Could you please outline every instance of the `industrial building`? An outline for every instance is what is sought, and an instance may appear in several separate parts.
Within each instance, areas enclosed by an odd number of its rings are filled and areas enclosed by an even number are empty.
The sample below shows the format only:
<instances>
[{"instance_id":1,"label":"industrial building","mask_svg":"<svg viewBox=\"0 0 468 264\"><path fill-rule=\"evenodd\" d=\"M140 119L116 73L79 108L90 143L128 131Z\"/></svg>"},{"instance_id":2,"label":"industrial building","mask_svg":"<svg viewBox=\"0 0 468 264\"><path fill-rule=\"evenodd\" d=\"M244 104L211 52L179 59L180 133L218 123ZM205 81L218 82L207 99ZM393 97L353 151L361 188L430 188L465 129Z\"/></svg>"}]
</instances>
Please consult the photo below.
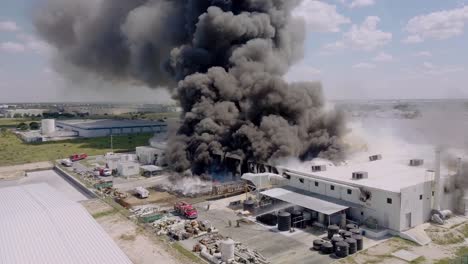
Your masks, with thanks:
<instances>
[{"instance_id":1,"label":"industrial building","mask_svg":"<svg viewBox=\"0 0 468 264\"><path fill-rule=\"evenodd\" d=\"M132 263L129 259L86 210L78 203L68 199L46 183L0 188L0 226L0 263L46 263L51 264L74 263Z\"/></svg>"},{"instance_id":2,"label":"industrial building","mask_svg":"<svg viewBox=\"0 0 468 264\"><path fill-rule=\"evenodd\" d=\"M438 210L442 209L457 210L450 207L453 194L442 191L443 182L447 183L457 172L444 171L442 176L438 167L428 169L424 164L424 160L386 160L379 155L369 157L368 161L358 162L337 166L319 161L313 162L308 170L287 167L262 165L249 167L254 170L241 177L251 182L260 190L259 196L298 206L310 212L316 225L326 226L330 224L342 225L347 222L356 223L370 228L365 232L370 236L378 237L391 233L395 234L409 230L430 220L434 209Z\"/></svg>"},{"instance_id":3,"label":"industrial building","mask_svg":"<svg viewBox=\"0 0 468 264\"><path fill-rule=\"evenodd\" d=\"M73 131L80 137L100 137L112 135L116 135L140 133L167 133L167 126L166 122L138 120L116 120L104 119L102 120L76 120L56 121L56 127L61 130L69 131Z\"/></svg>"},{"instance_id":4,"label":"industrial building","mask_svg":"<svg viewBox=\"0 0 468 264\"><path fill-rule=\"evenodd\" d=\"M156 165L163 166L167 164L165 164L164 153L167 147L166 143L164 142L152 142L152 146L144 146L136 147L136 153L138 161L143 165Z\"/></svg>"}]
</instances>

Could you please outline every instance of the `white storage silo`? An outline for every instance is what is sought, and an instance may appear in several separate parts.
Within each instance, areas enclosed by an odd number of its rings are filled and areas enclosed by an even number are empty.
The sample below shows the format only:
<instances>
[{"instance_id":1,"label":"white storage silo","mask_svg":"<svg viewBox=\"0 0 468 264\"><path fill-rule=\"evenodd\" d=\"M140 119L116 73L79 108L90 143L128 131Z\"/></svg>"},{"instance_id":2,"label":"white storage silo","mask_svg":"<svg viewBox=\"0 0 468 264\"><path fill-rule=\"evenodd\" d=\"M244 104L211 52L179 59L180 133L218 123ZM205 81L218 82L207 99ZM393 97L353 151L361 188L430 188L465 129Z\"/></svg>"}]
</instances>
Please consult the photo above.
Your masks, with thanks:
<instances>
[{"instance_id":1,"label":"white storage silo","mask_svg":"<svg viewBox=\"0 0 468 264\"><path fill-rule=\"evenodd\" d=\"M235 243L233 240L228 238L228 239L225 240L220 242L220 246L221 256L222 261L226 262L226 263L230 260L234 259Z\"/></svg>"},{"instance_id":2,"label":"white storage silo","mask_svg":"<svg viewBox=\"0 0 468 264\"><path fill-rule=\"evenodd\" d=\"M43 119L41 122L41 133L44 135L49 135L55 132L56 128L55 123L55 119Z\"/></svg>"}]
</instances>

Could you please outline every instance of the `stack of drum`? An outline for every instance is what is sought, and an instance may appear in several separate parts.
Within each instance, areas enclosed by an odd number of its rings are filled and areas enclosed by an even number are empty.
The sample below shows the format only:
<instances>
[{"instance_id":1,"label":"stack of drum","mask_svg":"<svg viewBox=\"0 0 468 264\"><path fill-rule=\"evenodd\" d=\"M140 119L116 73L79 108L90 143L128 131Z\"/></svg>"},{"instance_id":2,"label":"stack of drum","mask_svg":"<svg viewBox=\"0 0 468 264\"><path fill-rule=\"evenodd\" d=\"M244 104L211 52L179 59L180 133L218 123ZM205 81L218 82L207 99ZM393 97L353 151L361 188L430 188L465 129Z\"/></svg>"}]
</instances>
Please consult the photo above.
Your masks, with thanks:
<instances>
[{"instance_id":1,"label":"stack of drum","mask_svg":"<svg viewBox=\"0 0 468 264\"><path fill-rule=\"evenodd\" d=\"M357 246L357 251L359 251L363 249L363 239L362 235L353 235L352 238L356 240Z\"/></svg>"},{"instance_id":2,"label":"stack of drum","mask_svg":"<svg viewBox=\"0 0 468 264\"><path fill-rule=\"evenodd\" d=\"M317 251L320 251L321 249L321 247L325 241L324 241L320 239L316 240L314 240L313 243L313 249Z\"/></svg>"},{"instance_id":3,"label":"stack of drum","mask_svg":"<svg viewBox=\"0 0 468 264\"><path fill-rule=\"evenodd\" d=\"M339 231L339 227L336 225L332 225L328 226L328 239L332 239L332 238L336 233L337 235Z\"/></svg>"},{"instance_id":4,"label":"stack of drum","mask_svg":"<svg viewBox=\"0 0 468 264\"><path fill-rule=\"evenodd\" d=\"M332 254L334 250L333 247L332 243L328 242L324 242L321 246L321 253L324 254Z\"/></svg>"},{"instance_id":5,"label":"stack of drum","mask_svg":"<svg viewBox=\"0 0 468 264\"><path fill-rule=\"evenodd\" d=\"M355 239L351 238L347 238L345 241L349 246L349 255L351 255L357 252L357 241Z\"/></svg>"},{"instance_id":6,"label":"stack of drum","mask_svg":"<svg viewBox=\"0 0 468 264\"><path fill-rule=\"evenodd\" d=\"M334 235L331 240L332 244L334 248L334 251L336 251L336 243L339 242L344 241L344 239L342 237L337 234L338 235Z\"/></svg>"},{"instance_id":7,"label":"stack of drum","mask_svg":"<svg viewBox=\"0 0 468 264\"><path fill-rule=\"evenodd\" d=\"M360 235L361 233L360 229L356 228L354 229L350 229L349 232L351 232L351 233L356 235Z\"/></svg>"},{"instance_id":8,"label":"stack of drum","mask_svg":"<svg viewBox=\"0 0 468 264\"><path fill-rule=\"evenodd\" d=\"M348 256L349 254L349 244L343 241L336 243L336 248L335 255L339 258L343 258Z\"/></svg>"},{"instance_id":9,"label":"stack of drum","mask_svg":"<svg viewBox=\"0 0 468 264\"><path fill-rule=\"evenodd\" d=\"M346 227L346 231L350 231L352 229L358 229L358 226L355 224L347 224Z\"/></svg>"},{"instance_id":10,"label":"stack of drum","mask_svg":"<svg viewBox=\"0 0 468 264\"><path fill-rule=\"evenodd\" d=\"M343 237L344 239L349 238L351 238L352 234L350 231L347 231L343 232Z\"/></svg>"}]
</instances>

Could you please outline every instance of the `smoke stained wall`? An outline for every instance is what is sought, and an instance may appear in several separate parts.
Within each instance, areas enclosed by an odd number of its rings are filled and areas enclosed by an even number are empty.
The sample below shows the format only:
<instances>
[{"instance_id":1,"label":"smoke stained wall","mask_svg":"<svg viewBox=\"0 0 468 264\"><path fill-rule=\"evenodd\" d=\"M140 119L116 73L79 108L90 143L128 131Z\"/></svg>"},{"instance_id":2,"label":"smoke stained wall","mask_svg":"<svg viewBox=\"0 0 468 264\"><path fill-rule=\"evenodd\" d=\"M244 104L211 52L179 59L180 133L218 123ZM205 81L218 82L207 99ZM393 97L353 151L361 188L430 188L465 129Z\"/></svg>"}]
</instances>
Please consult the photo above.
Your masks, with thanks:
<instances>
[{"instance_id":1,"label":"smoke stained wall","mask_svg":"<svg viewBox=\"0 0 468 264\"><path fill-rule=\"evenodd\" d=\"M134 0L49 0L40 6L34 18L37 30L43 38L57 48L57 64L70 64L74 67L57 67L65 70L64 74L73 76L75 71L91 72L99 77L115 81L134 83L138 82L151 87L168 87L183 109L182 123L177 133L171 137L166 157L174 170L181 172L190 169L197 175L207 171L212 162L212 153L229 152L245 159L251 159L262 162L284 157L295 157L307 159L319 156L335 160L343 159L344 147L342 136L347 131L342 113L325 110L321 84L317 83L287 83L282 79L290 66L302 58L305 33L304 21L291 17L291 12L301 2L294 0Z\"/></svg>"}]
</instances>

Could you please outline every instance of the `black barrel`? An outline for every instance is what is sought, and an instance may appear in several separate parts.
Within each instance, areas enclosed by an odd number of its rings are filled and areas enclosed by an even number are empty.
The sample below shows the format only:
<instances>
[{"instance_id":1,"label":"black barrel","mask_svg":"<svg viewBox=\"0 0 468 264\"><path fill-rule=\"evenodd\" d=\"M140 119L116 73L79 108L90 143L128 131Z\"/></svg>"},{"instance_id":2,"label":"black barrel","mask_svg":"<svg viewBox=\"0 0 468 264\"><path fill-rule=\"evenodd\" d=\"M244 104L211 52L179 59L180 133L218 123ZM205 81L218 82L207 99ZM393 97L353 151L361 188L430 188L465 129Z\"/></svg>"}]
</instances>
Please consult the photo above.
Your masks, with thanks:
<instances>
[{"instance_id":1,"label":"black barrel","mask_svg":"<svg viewBox=\"0 0 468 264\"><path fill-rule=\"evenodd\" d=\"M350 231L345 231L347 232L343 232L343 237L344 239L349 238L353 235Z\"/></svg>"},{"instance_id":2,"label":"black barrel","mask_svg":"<svg viewBox=\"0 0 468 264\"><path fill-rule=\"evenodd\" d=\"M336 248L335 255L339 258L343 258L348 256L349 254L349 246L346 242L342 241L336 243Z\"/></svg>"},{"instance_id":3,"label":"black barrel","mask_svg":"<svg viewBox=\"0 0 468 264\"><path fill-rule=\"evenodd\" d=\"M339 231L339 227L336 225L332 225L328 226L328 237L330 240L333 236L334 235L338 233Z\"/></svg>"},{"instance_id":4,"label":"black barrel","mask_svg":"<svg viewBox=\"0 0 468 264\"><path fill-rule=\"evenodd\" d=\"M294 226L294 227L301 228L303 228L303 212L298 210L294 210L291 214L292 224L293 222ZM298 222L299 223L295 223L294 225L294 222Z\"/></svg>"},{"instance_id":5,"label":"black barrel","mask_svg":"<svg viewBox=\"0 0 468 264\"><path fill-rule=\"evenodd\" d=\"M353 235L352 238L356 240L357 246L357 251L359 251L363 249L363 236L361 235Z\"/></svg>"},{"instance_id":6,"label":"black barrel","mask_svg":"<svg viewBox=\"0 0 468 264\"><path fill-rule=\"evenodd\" d=\"M329 242L324 242L321 246L321 253L326 254L332 254L333 252L333 245Z\"/></svg>"},{"instance_id":7,"label":"black barrel","mask_svg":"<svg viewBox=\"0 0 468 264\"><path fill-rule=\"evenodd\" d=\"M321 247L323 243L324 243L326 242L320 239L316 240L314 240L313 243L313 249L319 251L321 250Z\"/></svg>"},{"instance_id":8,"label":"black barrel","mask_svg":"<svg viewBox=\"0 0 468 264\"><path fill-rule=\"evenodd\" d=\"M336 243L339 242L344 241L344 240L341 236L337 235L334 235L331 240L332 243L334 247L334 251L336 251Z\"/></svg>"},{"instance_id":9,"label":"black barrel","mask_svg":"<svg viewBox=\"0 0 468 264\"><path fill-rule=\"evenodd\" d=\"M253 214L255 210L255 204L254 200L245 200L243 204L243 209L244 211L248 211Z\"/></svg>"},{"instance_id":10,"label":"black barrel","mask_svg":"<svg viewBox=\"0 0 468 264\"><path fill-rule=\"evenodd\" d=\"M357 242L356 240L352 238L349 238L344 241L349 245L349 255L355 254L357 251Z\"/></svg>"},{"instance_id":11,"label":"black barrel","mask_svg":"<svg viewBox=\"0 0 468 264\"><path fill-rule=\"evenodd\" d=\"M356 228L357 229L351 229L348 231L354 234L359 235L361 234L361 233L360 229Z\"/></svg>"},{"instance_id":12,"label":"black barrel","mask_svg":"<svg viewBox=\"0 0 468 264\"><path fill-rule=\"evenodd\" d=\"M338 233L340 236L344 237L344 232L345 234L346 230L340 229Z\"/></svg>"},{"instance_id":13,"label":"black barrel","mask_svg":"<svg viewBox=\"0 0 468 264\"><path fill-rule=\"evenodd\" d=\"M359 227L357 225L353 224L347 224L346 226L346 230L349 231L351 229L356 229Z\"/></svg>"},{"instance_id":14,"label":"black barrel","mask_svg":"<svg viewBox=\"0 0 468 264\"><path fill-rule=\"evenodd\" d=\"M278 230L281 231L289 231L291 227L291 214L283 211L278 214Z\"/></svg>"}]
</instances>

